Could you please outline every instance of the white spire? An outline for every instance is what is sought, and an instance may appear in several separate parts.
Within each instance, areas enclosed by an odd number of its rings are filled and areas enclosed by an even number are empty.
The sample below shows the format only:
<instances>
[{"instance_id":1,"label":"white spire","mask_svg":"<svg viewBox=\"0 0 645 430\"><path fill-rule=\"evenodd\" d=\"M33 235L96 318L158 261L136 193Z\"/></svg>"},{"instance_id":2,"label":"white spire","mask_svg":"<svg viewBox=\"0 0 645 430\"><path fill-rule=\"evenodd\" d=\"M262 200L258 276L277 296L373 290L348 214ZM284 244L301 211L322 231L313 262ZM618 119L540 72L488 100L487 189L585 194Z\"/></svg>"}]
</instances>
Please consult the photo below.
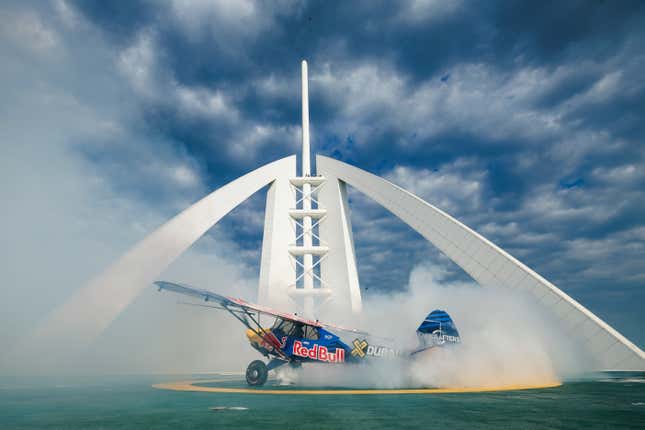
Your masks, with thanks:
<instances>
[{"instance_id":1,"label":"white spire","mask_svg":"<svg viewBox=\"0 0 645 430\"><path fill-rule=\"evenodd\" d=\"M302 165L302 176L307 177L311 175L310 162L309 116L308 101L308 83L307 62L303 60L301 65L302 77L302 134L303 142ZM303 270L305 274L303 281L303 288L306 293L313 293L314 284L313 267L313 255L307 251L303 256ZM310 249L313 243L312 238L312 221L310 216L304 216L302 225L303 227L303 249ZM305 182L302 187L303 199L302 209L308 212L311 208L311 185ZM304 299L303 307L304 313L307 317L313 317L314 297L308 294Z\"/></svg>"},{"instance_id":2,"label":"white spire","mask_svg":"<svg viewBox=\"0 0 645 430\"><path fill-rule=\"evenodd\" d=\"M308 78L307 63L304 59L301 64L302 82L302 142L303 146L302 157L302 176L308 176L311 174L310 161L310 148L309 125L309 114L308 91Z\"/></svg>"}]
</instances>

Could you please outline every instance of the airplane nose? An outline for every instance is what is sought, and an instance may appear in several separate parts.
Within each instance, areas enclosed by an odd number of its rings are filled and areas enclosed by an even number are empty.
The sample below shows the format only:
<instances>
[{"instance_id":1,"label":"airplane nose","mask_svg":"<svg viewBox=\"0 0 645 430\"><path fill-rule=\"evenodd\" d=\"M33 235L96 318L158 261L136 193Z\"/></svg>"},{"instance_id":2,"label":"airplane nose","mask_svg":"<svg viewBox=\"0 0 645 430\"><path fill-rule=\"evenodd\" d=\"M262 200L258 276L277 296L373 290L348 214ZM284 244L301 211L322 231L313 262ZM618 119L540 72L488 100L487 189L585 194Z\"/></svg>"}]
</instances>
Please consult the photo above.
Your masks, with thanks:
<instances>
[{"instance_id":1,"label":"airplane nose","mask_svg":"<svg viewBox=\"0 0 645 430\"><path fill-rule=\"evenodd\" d=\"M246 332L246 337L247 337L249 341L253 341L257 339L258 337L257 333L253 330L251 329L247 329Z\"/></svg>"}]
</instances>

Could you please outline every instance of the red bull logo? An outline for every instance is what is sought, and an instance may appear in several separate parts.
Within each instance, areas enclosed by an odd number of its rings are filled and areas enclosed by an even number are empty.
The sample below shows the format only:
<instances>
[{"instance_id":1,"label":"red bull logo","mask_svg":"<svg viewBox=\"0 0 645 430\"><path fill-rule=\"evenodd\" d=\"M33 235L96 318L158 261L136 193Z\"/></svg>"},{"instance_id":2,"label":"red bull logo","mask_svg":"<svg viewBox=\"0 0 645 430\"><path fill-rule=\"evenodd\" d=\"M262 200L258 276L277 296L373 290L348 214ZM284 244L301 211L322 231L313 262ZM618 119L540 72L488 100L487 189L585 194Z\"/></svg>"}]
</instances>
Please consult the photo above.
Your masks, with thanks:
<instances>
[{"instance_id":1,"label":"red bull logo","mask_svg":"<svg viewBox=\"0 0 645 430\"><path fill-rule=\"evenodd\" d=\"M335 352L331 353L329 352L327 347L316 344L311 348L302 345L301 341L295 341L293 345L293 354L300 357L332 363L341 363L345 361L345 350L342 348L336 348Z\"/></svg>"}]
</instances>

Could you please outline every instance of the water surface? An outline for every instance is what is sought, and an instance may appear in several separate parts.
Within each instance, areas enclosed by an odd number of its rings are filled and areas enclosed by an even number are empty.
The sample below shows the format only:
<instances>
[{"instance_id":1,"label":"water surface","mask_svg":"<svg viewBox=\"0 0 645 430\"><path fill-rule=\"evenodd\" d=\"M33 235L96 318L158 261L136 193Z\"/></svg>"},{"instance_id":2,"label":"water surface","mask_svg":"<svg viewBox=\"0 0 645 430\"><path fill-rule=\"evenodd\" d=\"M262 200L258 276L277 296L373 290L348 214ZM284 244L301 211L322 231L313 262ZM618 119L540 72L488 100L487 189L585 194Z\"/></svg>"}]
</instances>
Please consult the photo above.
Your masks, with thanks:
<instances>
[{"instance_id":1,"label":"water surface","mask_svg":"<svg viewBox=\"0 0 645 430\"><path fill-rule=\"evenodd\" d=\"M203 428L260 428L264 429L315 428L391 428L397 426L412 428L464 428L472 429L503 428L541 429L548 428L573 429L590 428L607 429L622 428L645 429L645 373L622 373L566 382L562 387L537 390L470 394L305 396L184 392L153 389L152 384L183 379L199 379L200 375L104 377L100 378L44 379L32 380L3 378L0 384L0 429L62 428L66 429ZM237 378L228 378L227 385L245 387ZM201 375L201 379L213 378Z\"/></svg>"}]
</instances>

